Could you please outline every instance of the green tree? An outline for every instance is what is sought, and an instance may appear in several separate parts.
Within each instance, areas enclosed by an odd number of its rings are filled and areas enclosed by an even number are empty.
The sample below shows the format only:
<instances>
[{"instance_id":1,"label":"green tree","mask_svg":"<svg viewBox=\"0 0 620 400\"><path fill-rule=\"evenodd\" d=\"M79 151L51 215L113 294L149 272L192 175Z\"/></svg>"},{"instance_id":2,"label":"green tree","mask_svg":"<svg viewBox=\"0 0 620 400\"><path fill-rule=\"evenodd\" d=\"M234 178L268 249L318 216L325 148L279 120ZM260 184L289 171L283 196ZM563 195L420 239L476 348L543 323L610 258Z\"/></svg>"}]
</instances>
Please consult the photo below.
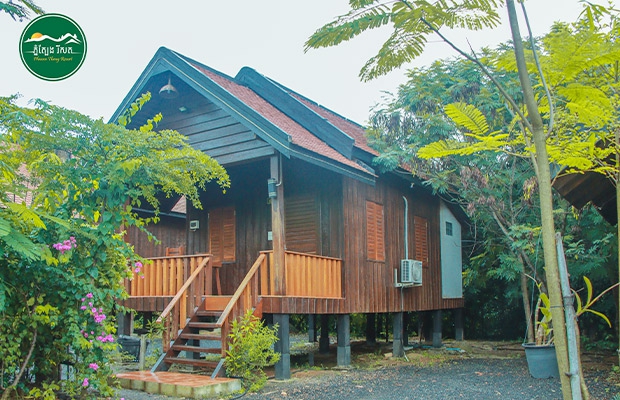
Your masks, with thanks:
<instances>
[{"instance_id":1,"label":"green tree","mask_svg":"<svg viewBox=\"0 0 620 400\"><path fill-rule=\"evenodd\" d=\"M369 0L363 1L351 0L351 11L316 31L306 43L306 49L335 45L352 38L367 30L390 24L394 31L375 57L369 60L360 73L361 79L370 79L393 69L421 54L428 36L435 33L451 44L440 32L442 28L460 27L470 29L479 29L496 26L500 1L491 0L481 1L438 1L430 2L423 0L385 2ZM569 372L565 326L554 234L553 201L549 155L547 147L547 133L543 117L544 109L539 108L539 102L531 81L514 0L505 0L512 36L514 58L525 107L520 108L477 58L457 49L464 56L478 65L502 94L513 113L518 116L517 123L523 126L524 139L527 143L538 184L545 269L553 319L556 324L555 341L564 398L572 398L570 383L567 374ZM589 4L587 8L589 15L605 13L610 11L602 7ZM507 136L492 131L488 142L504 142ZM483 142L474 146L478 151L488 149ZM548 107L552 105L552 96L547 91ZM462 107L454 110L468 112L473 110ZM583 385L583 394L587 398L587 388ZM478 121L470 118L470 122L475 125Z\"/></svg>"},{"instance_id":2,"label":"green tree","mask_svg":"<svg viewBox=\"0 0 620 400\"><path fill-rule=\"evenodd\" d=\"M0 388L7 399L16 388L28 392L29 381L39 388L58 388L74 398L99 398L114 395L108 380L111 374L109 362L110 351L115 348L113 316L116 300L126 296L122 279L135 277L135 267L146 261L134 254L132 246L123 240L123 230L132 225L144 230L148 220L140 218L132 209L148 204L158 212L160 197L183 195L200 208L198 192L210 181L215 181L224 190L229 184L227 173L216 161L189 146L183 136L173 131L153 131L158 115L139 130L128 130L121 126L93 120L76 112L38 101L33 109L16 106L14 98L1 98L0 103L0 253L0 359ZM58 370L61 363L71 364L75 372L72 380L59 381ZM151 96L147 95L137 101L130 116Z\"/></svg>"}]
</instances>

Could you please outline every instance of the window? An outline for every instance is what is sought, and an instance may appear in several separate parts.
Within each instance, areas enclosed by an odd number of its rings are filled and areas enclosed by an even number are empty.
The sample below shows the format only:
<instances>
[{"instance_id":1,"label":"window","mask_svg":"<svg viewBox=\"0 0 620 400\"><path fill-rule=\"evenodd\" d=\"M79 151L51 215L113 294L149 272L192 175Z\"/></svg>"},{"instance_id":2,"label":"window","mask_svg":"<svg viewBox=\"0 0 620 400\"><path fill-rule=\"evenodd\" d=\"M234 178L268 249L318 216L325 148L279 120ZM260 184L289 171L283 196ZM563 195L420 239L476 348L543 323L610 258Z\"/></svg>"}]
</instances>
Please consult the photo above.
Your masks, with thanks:
<instances>
[{"instance_id":1,"label":"window","mask_svg":"<svg viewBox=\"0 0 620 400\"><path fill-rule=\"evenodd\" d=\"M422 261L424 267L428 267L429 260L428 237L428 224L427 219L418 216L414 216L414 224L415 246L415 259Z\"/></svg>"},{"instance_id":2,"label":"window","mask_svg":"<svg viewBox=\"0 0 620 400\"><path fill-rule=\"evenodd\" d=\"M446 221L446 227L445 234L448 236L453 236L453 226L451 222Z\"/></svg>"},{"instance_id":3,"label":"window","mask_svg":"<svg viewBox=\"0 0 620 400\"><path fill-rule=\"evenodd\" d=\"M383 205L370 201L366 201L366 225L368 260L385 261L384 220Z\"/></svg>"},{"instance_id":4,"label":"window","mask_svg":"<svg viewBox=\"0 0 620 400\"><path fill-rule=\"evenodd\" d=\"M319 245L318 204L314 196L306 195L301 196L296 196L285 199L285 221L286 243L286 249L290 251L313 254L317 254Z\"/></svg>"},{"instance_id":5,"label":"window","mask_svg":"<svg viewBox=\"0 0 620 400\"><path fill-rule=\"evenodd\" d=\"M225 207L213 209L209 212L209 251L213 256L213 263L220 264L223 262L234 262L236 258L236 230L235 211L234 207Z\"/></svg>"}]
</instances>

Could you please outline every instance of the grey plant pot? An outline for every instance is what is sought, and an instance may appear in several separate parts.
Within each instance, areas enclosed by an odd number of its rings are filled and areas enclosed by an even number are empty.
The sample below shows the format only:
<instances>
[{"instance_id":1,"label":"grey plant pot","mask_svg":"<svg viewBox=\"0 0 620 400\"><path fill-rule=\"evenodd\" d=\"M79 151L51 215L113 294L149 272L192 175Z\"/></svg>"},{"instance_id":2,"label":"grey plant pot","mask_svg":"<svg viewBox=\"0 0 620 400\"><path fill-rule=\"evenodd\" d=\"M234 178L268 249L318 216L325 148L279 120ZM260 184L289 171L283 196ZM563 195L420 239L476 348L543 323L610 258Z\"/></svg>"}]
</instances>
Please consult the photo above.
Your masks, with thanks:
<instances>
[{"instance_id":1,"label":"grey plant pot","mask_svg":"<svg viewBox=\"0 0 620 400\"><path fill-rule=\"evenodd\" d=\"M522 345L524 347L529 371L531 376L538 379L559 378L559 372L556 354L554 345L537 345L533 343L526 343Z\"/></svg>"}]
</instances>

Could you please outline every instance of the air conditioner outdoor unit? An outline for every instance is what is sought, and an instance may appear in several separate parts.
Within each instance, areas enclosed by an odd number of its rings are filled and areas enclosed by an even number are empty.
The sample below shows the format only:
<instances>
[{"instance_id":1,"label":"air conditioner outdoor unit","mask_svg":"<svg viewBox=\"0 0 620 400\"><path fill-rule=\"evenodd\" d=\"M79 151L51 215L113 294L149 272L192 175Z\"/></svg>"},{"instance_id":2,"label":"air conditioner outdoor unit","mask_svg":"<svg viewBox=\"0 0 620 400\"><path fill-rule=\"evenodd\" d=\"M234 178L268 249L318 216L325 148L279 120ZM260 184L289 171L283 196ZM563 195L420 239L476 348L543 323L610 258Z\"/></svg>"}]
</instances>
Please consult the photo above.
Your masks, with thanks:
<instances>
[{"instance_id":1,"label":"air conditioner outdoor unit","mask_svg":"<svg viewBox=\"0 0 620 400\"><path fill-rule=\"evenodd\" d=\"M422 285L422 262L417 260L403 259L401 262L401 283L405 284Z\"/></svg>"}]
</instances>

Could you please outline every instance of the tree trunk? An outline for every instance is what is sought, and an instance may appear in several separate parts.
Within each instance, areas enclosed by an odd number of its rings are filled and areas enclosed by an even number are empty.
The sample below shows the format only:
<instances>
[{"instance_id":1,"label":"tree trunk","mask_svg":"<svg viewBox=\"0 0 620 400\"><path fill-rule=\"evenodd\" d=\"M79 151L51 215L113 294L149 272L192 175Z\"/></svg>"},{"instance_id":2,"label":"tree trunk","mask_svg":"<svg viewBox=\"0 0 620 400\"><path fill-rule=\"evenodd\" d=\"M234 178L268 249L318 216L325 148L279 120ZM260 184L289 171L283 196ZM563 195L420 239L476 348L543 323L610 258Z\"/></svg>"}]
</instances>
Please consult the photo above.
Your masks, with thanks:
<instances>
[{"instance_id":1,"label":"tree trunk","mask_svg":"<svg viewBox=\"0 0 620 400\"><path fill-rule=\"evenodd\" d=\"M521 287L525 318L527 326L527 341L530 343L534 342L535 339L534 334L534 325L533 323L531 306L529 298L528 281L527 277L525 274L525 268L522 262L522 272L520 278Z\"/></svg>"},{"instance_id":2,"label":"tree trunk","mask_svg":"<svg viewBox=\"0 0 620 400\"><path fill-rule=\"evenodd\" d=\"M11 385L7 387L2 396L0 400L8 400L10 393L16 389L23 375L27 368L29 362L31 358L36 344L38 331L35 326L33 338L27 355L15 379Z\"/></svg>"},{"instance_id":3,"label":"tree trunk","mask_svg":"<svg viewBox=\"0 0 620 400\"><path fill-rule=\"evenodd\" d=\"M616 198L617 224L618 242L619 246L618 251L618 280L620 283L620 184L619 186L620 178L620 153L616 152L616 172L615 180L616 190ZM617 308L618 314L617 318L618 328L617 332L619 340L618 354L619 360L619 366L620 364L620 287L618 290L618 297ZM620 148L620 129L616 129L615 135L616 149Z\"/></svg>"},{"instance_id":4,"label":"tree trunk","mask_svg":"<svg viewBox=\"0 0 620 400\"><path fill-rule=\"evenodd\" d=\"M540 195L541 221L545 268L545 272L552 314L554 331L554 337L563 396L564 399L572 399L569 377L565 374L569 372L565 321L556 254L553 214L553 201L549 163L546 145L544 126L532 88L527 69L522 41L514 3L514 0L506 0L507 7L514 47L518 73L528 114L532 127L532 132L536 153L536 162L538 169L538 180Z\"/></svg>"}]
</instances>

